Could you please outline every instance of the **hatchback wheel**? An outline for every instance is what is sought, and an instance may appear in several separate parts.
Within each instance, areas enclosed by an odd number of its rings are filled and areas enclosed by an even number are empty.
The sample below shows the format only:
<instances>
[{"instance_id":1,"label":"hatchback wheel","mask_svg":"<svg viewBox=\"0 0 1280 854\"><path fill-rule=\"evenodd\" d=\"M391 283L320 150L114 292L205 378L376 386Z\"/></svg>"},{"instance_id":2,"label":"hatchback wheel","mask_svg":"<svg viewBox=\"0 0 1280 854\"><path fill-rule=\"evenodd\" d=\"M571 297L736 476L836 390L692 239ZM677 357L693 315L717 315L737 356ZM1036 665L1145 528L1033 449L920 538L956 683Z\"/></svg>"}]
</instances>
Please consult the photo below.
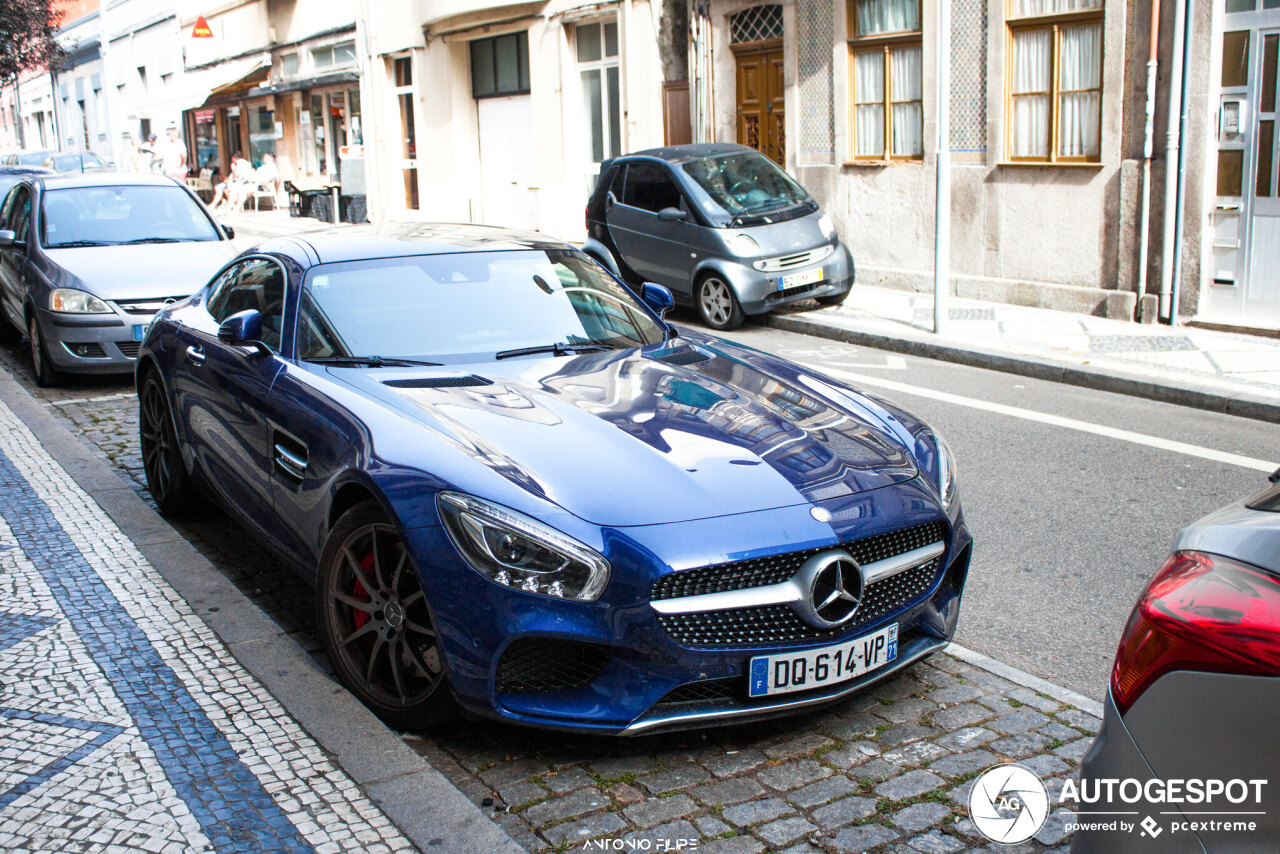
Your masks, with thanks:
<instances>
[{"instance_id":1,"label":"hatchback wheel","mask_svg":"<svg viewBox=\"0 0 1280 854\"><path fill-rule=\"evenodd\" d=\"M697 305L700 316L704 323L719 331L728 331L738 328L744 321L745 315L732 288L722 279L716 276L709 276L701 280L697 292Z\"/></svg>"},{"instance_id":2,"label":"hatchback wheel","mask_svg":"<svg viewBox=\"0 0 1280 854\"><path fill-rule=\"evenodd\" d=\"M139 430L140 446L148 488L160 511L167 516L177 516L193 508L199 502L194 486L184 466L164 387L153 369L146 376L139 394Z\"/></svg>"},{"instance_id":3,"label":"hatchback wheel","mask_svg":"<svg viewBox=\"0 0 1280 854\"><path fill-rule=\"evenodd\" d=\"M451 719L457 711L444 672L435 624L412 557L377 503L370 500L344 513L329 535L320 562L316 590L320 637L340 682L381 718L400 729L417 729Z\"/></svg>"},{"instance_id":4,"label":"hatchback wheel","mask_svg":"<svg viewBox=\"0 0 1280 854\"><path fill-rule=\"evenodd\" d=\"M38 322L34 314L28 319L28 340L34 375L38 386L43 387L51 387L56 385L62 380L62 374L54 366L49 357L41 335Z\"/></svg>"}]
</instances>

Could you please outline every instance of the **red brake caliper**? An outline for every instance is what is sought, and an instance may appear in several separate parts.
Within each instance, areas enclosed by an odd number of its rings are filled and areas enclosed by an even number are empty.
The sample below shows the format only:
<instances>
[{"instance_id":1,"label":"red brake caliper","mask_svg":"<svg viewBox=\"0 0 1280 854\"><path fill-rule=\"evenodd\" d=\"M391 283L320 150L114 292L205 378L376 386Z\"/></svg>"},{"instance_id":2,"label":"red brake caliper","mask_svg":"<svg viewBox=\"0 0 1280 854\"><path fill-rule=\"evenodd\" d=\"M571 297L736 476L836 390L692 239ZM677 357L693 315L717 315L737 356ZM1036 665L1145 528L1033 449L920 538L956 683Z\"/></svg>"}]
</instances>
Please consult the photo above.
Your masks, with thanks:
<instances>
[{"instance_id":1,"label":"red brake caliper","mask_svg":"<svg viewBox=\"0 0 1280 854\"><path fill-rule=\"evenodd\" d=\"M359 579L355 579L351 594L357 599L366 602L371 601L371 595L364 587ZM370 619L370 615L363 610L353 608L353 623L357 629L364 627ZM363 572L369 573L373 565L373 553L371 552L362 559L360 565Z\"/></svg>"}]
</instances>

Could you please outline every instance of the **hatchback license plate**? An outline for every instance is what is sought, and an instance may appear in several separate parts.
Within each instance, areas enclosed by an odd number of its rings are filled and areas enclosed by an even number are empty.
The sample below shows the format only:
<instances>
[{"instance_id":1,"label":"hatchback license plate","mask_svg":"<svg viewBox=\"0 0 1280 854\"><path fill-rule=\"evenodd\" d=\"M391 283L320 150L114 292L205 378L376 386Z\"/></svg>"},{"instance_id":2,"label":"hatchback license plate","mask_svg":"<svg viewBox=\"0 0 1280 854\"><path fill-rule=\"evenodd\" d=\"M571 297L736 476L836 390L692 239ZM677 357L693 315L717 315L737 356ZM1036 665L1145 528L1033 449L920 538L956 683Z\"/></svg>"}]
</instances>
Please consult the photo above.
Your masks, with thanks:
<instances>
[{"instance_id":1,"label":"hatchback license plate","mask_svg":"<svg viewBox=\"0 0 1280 854\"><path fill-rule=\"evenodd\" d=\"M836 645L800 653L785 653L751 658L749 668L749 697L758 697L819 688L850 680L894 661L897 657L898 624L894 623L872 634Z\"/></svg>"},{"instance_id":2,"label":"hatchback license plate","mask_svg":"<svg viewBox=\"0 0 1280 854\"><path fill-rule=\"evenodd\" d=\"M144 340L151 324L147 324L137 325L133 326L133 340L140 342Z\"/></svg>"},{"instance_id":3,"label":"hatchback license plate","mask_svg":"<svg viewBox=\"0 0 1280 854\"><path fill-rule=\"evenodd\" d=\"M814 269L780 277L778 281L778 289L782 290L814 283L821 281L823 277L823 269L820 267Z\"/></svg>"}]
</instances>

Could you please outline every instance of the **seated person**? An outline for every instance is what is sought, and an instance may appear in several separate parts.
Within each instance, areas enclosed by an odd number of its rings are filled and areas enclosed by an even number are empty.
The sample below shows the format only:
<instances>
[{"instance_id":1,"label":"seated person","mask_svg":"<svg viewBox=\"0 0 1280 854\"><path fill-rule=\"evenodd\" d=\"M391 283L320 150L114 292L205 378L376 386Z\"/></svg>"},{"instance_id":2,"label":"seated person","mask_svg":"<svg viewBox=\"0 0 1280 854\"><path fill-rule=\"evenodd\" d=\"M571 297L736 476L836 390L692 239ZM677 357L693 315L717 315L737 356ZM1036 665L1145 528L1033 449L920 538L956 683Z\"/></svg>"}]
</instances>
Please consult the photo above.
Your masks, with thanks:
<instances>
[{"instance_id":1,"label":"seated person","mask_svg":"<svg viewBox=\"0 0 1280 854\"><path fill-rule=\"evenodd\" d=\"M215 194L211 204L212 209L217 210L236 209L244 203L248 191L240 192L253 178L253 169L251 163L243 157L242 152L237 151L232 155L230 174L226 180L215 185Z\"/></svg>"}]
</instances>

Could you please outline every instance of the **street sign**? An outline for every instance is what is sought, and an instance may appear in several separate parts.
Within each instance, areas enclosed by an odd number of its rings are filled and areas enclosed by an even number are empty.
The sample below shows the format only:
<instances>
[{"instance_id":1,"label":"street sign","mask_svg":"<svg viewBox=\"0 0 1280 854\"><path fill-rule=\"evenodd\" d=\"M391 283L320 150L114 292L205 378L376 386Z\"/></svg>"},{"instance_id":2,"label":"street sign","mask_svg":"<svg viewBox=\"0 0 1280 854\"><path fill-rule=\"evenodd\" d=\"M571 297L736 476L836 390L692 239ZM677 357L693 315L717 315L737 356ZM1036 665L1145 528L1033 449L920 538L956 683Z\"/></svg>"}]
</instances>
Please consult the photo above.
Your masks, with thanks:
<instances>
[{"instance_id":1,"label":"street sign","mask_svg":"<svg viewBox=\"0 0 1280 854\"><path fill-rule=\"evenodd\" d=\"M207 21L203 15L199 15L192 32L192 38L213 38L214 35Z\"/></svg>"}]
</instances>

